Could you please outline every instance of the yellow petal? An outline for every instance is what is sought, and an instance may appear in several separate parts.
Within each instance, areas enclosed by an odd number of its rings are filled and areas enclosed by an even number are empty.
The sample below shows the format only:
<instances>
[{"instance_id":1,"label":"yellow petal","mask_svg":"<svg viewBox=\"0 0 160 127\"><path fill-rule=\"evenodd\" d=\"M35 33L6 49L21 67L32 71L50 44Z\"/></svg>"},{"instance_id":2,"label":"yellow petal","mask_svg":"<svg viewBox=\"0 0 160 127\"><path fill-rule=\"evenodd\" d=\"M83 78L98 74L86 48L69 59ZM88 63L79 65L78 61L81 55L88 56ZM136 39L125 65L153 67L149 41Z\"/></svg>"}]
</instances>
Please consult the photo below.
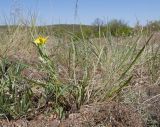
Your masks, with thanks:
<instances>
[{"instance_id":1,"label":"yellow petal","mask_svg":"<svg viewBox=\"0 0 160 127\"><path fill-rule=\"evenodd\" d=\"M39 42L41 41L37 38L34 42L37 44L41 43Z\"/></svg>"},{"instance_id":2,"label":"yellow petal","mask_svg":"<svg viewBox=\"0 0 160 127\"><path fill-rule=\"evenodd\" d=\"M40 36L38 38L34 40L34 43L39 44L45 44L47 41L48 37L45 38Z\"/></svg>"}]
</instances>

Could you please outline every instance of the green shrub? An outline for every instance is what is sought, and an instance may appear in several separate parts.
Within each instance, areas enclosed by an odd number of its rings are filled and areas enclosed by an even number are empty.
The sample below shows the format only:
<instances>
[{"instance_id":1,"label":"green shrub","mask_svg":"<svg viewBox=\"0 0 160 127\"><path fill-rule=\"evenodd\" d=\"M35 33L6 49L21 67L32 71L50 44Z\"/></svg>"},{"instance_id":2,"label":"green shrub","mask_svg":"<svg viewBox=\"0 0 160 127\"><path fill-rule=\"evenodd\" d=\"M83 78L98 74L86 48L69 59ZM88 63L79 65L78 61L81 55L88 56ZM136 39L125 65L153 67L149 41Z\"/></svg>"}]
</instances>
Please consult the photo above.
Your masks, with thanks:
<instances>
[{"instance_id":1,"label":"green shrub","mask_svg":"<svg viewBox=\"0 0 160 127\"><path fill-rule=\"evenodd\" d=\"M150 21L144 28L144 29L150 31L148 32L153 32L160 31L160 21Z\"/></svg>"},{"instance_id":2,"label":"green shrub","mask_svg":"<svg viewBox=\"0 0 160 127\"><path fill-rule=\"evenodd\" d=\"M130 36L132 33L132 28L127 25L128 24L121 20L113 20L109 22L108 22L106 26L111 34L111 35L116 36Z\"/></svg>"}]
</instances>

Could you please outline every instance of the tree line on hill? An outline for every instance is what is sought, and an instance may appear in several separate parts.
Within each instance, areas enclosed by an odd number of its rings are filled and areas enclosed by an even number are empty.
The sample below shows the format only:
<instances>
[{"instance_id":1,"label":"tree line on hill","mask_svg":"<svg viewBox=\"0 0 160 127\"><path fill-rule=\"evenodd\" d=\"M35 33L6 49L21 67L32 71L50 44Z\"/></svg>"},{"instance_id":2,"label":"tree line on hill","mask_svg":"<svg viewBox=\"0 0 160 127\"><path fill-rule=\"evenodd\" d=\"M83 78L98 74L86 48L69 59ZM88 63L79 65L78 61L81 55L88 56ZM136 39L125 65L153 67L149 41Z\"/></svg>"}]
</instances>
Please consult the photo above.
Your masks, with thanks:
<instances>
[{"instance_id":1,"label":"tree line on hill","mask_svg":"<svg viewBox=\"0 0 160 127\"><path fill-rule=\"evenodd\" d=\"M133 27L129 26L125 21L121 20L117 20L115 19L110 21L106 23L102 20L98 18L91 24L93 25L78 25L80 24L69 25L63 24L65 25L54 25L48 29L53 29L50 31L54 31L54 34L59 37L65 37L63 36L71 33L72 33L79 38L88 38L99 37L103 37L109 35L117 37L124 37L136 35L140 33L145 34L149 34L151 33L160 31L160 21L152 21L148 22L145 26L140 25L137 21L137 24Z\"/></svg>"},{"instance_id":2,"label":"tree line on hill","mask_svg":"<svg viewBox=\"0 0 160 127\"><path fill-rule=\"evenodd\" d=\"M108 22L107 23L103 20L99 18L98 18L94 20L94 21L91 25L75 24L61 24L55 25L41 26L33 27L38 29L36 31L41 35L45 35L49 36L54 34L57 38L67 37L74 34L75 38L86 38L84 39L92 38L105 37L109 35L117 37L124 37L136 35L140 33L143 34L149 34L155 32L159 32L160 30L160 20L158 21L152 21L148 22L145 26L140 25L139 21L134 27L129 26L125 21L115 19ZM0 26L0 31L5 31L8 26ZM11 30L11 28L16 29L16 26L14 25L10 26L9 27L9 30ZM23 25L22 27L24 27ZM32 26L31 27L32 29Z\"/></svg>"}]
</instances>

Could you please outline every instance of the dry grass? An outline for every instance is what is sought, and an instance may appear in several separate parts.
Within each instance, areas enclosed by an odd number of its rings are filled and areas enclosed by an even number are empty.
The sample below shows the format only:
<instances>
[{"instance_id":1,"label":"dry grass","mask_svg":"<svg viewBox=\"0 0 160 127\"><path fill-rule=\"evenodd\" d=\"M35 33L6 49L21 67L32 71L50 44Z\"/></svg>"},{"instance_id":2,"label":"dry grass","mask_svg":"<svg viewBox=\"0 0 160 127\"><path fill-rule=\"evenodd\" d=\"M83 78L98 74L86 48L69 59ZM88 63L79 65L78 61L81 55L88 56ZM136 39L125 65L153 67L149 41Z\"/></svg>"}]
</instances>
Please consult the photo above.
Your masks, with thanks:
<instances>
[{"instance_id":1,"label":"dry grass","mask_svg":"<svg viewBox=\"0 0 160 127\"><path fill-rule=\"evenodd\" d=\"M117 38L110 36L102 38L82 39L78 38L74 41L74 34L70 34L70 38L59 38L52 36L50 36L46 46L49 58L54 62L55 70L58 79L61 83L60 92L62 98L59 99L59 108L56 112L62 117L71 112L77 111L82 105L111 100L117 101L121 103L127 104L136 109L141 115L146 124L158 126L160 122L158 114L155 119L153 115L155 112L151 107L157 108L158 102L154 102L159 98L160 91L152 93L159 88L160 64L160 60L158 36L150 38L143 35L137 35L133 37L121 38ZM0 44L1 67L2 71L6 65L10 68L4 72L0 73L1 83L5 87L0 93L4 95L0 97L1 108L0 113L7 117L8 113L14 118L27 117L31 115L30 112L34 112L34 117L39 108L46 109L42 107L50 104L51 108L47 108L48 112L55 112L55 95L51 92L54 87L54 82L50 80L51 74L46 65L39 60L39 53L35 45L33 45L33 37L39 36L35 26L27 27L18 26L14 28L8 27L7 31L0 34ZM13 109L16 107L14 106L10 110L9 105L17 105L14 102L20 95L14 91L19 90L19 86L27 89L29 93L22 92L21 94L25 98L20 98L19 102L24 101L24 105L20 104L22 109ZM7 96L12 97L12 94L18 94L11 102L5 102L3 97ZM7 95L3 91L8 91L9 86L14 87L12 92ZM17 64L21 62L25 69L19 70L17 75L16 71L21 65ZM38 97L34 91L38 87L39 94ZM7 57L7 63L2 60ZM33 104L34 100L36 96L37 101ZM41 77L45 79L44 83L41 79ZM7 111L3 110L6 105ZM45 87L42 87L41 84L45 84ZM153 86L153 91L149 88ZM47 33L52 33L52 31L48 31ZM31 68L32 71L27 71ZM159 112L159 109L155 110ZM25 107L25 112L23 109ZM25 104L29 103L29 105ZM83 36L83 29L82 34Z\"/></svg>"}]
</instances>

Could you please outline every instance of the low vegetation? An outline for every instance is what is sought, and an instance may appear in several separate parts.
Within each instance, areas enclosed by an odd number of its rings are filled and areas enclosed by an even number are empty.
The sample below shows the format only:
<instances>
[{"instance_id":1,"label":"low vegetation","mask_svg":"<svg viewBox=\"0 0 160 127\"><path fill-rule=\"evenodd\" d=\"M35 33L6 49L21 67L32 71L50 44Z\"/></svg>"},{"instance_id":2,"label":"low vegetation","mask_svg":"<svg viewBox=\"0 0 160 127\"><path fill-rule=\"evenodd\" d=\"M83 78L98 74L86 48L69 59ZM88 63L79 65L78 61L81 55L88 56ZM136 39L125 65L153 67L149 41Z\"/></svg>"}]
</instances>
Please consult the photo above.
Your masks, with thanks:
<instances>
[{"instance_id":1,"label":"low vegetation","mask_svg":"<svg viewBox=\"0 0 160 127\"><path fill-rule=\"evenodd\" d=\"M93 24L93 26L77 25L63 26L51 26L37 27L33 25L26 25L8 26L1 31L0 36L0 96L0 117L3 119L14 120L12 119L26 118L30 120L41 113L48 115L55 114L57 119L65 119L71 113L77 112L81 106L99 102L114 101L129 105L137 109L138 113L140 114L146 125L158 126L160 121L158 115L155 119L151 113L146 110L149 107L145 104L150 102L154 96L157 100L157 95L151 96L152 98L147 97L147 92L143 90L151 86L159 86L160 62L159 41L155 38L156 34L152 32L145 32L160 22L151 23L143 29L138 29L138 33L135 28L132 28L122 21L114 20L106 24ZM144 79L146 83L141 83ZM138 79L140 75L140 82Z\"/></svg>"}]
</instances>

